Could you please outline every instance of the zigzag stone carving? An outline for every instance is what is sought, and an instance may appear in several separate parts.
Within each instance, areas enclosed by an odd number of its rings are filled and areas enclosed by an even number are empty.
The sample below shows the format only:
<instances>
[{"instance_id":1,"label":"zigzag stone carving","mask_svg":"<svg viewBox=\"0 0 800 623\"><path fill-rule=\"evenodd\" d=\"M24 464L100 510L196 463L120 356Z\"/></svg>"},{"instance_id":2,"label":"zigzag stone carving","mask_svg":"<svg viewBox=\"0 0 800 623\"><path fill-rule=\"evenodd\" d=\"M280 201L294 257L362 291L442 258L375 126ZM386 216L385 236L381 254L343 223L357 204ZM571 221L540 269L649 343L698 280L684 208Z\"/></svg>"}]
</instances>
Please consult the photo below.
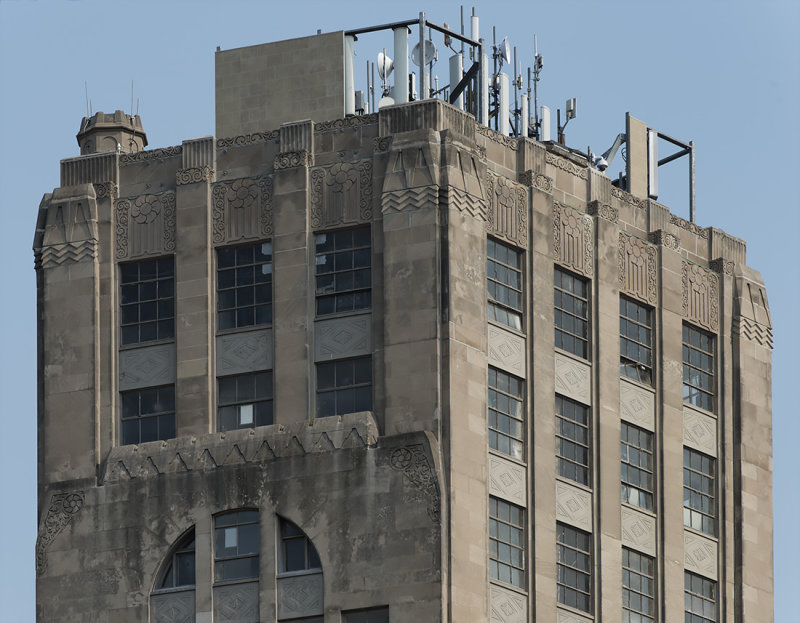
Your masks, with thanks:
<instances>
[{"instance_id":1,"label":"zigzag stone carving","mask_svg":"<svg viewBox=\"0 0 800 623\"><path fill-rule=\"evenodd\" d=\"M490 621L493 623L527 623L528 619L528 612L526 596L497 585L491 583L490 588Z\"/></svg>"},{"instance_id":2,"label":"zigzag stone carving","mask_svg":"<svg viewBox=\"0 0 800 623\"><path fill-rule=\"evenodd\" d=\"M438 205L438 198L439 192L437 186L427 186L423 187L411 188L403 190L384 192L381 197L381 212L384 213L413 211L428 207L434 207Z\"/></svg>"},{"instance_id":3,"label":"zigzag stone carving","mask_svg":"<svg viewBox=\"0 0 800 623\"><path fill-rule=\"evenodd\" d=\"M493 454L489 458L489 490L491 494L514 503L523 507L527 507L526 483L526 475L525 468L518 464Z\"/></svg>"},{"instance_id":4,"label":"zigzag stone carving","mask_svg":"<svg viewBox=\"0 0 800 623\"><path fill-rule=\"evenodd\" d=\"M683 413L683 438L684 444L711 456L717 457L717 422L713 417L698 412L690 408L684 406Z\"/></svg>"},{"instance_id":5,"label":"zigzag stone carving","mask_svg":"<svg viewBox=\"0 0 800 623\"><path fill-rule=\"evenodd\" d=\"M442 203L458 210L482 221L486 221L488 217L487 212L487 205L486 201L474 195L451 186L441 189ZM393 193L385 193L384 197L388 194Z\"/></svg>"},{"instance_id":6,"label":"zigzag stone carving","mask_svg":"<svg viewBox=\"0 0 800 623\"><path fill-rule=\"evenodd\" d=\"M488 326L488 359L490 364L521 378L526 378L525 338L493 325Z\"/></svg>"},{"instance_id":7,"label":"zigzag stone carving","mask_svg":"<svg viewBox=\"0 0 800 623\"><path fill-rule=\"evenodd\" d=\"M60 532L71 523L76 514L80 511L84 504L84 491L78 491L71 493L61 493L52 495L47 513L40 527L39 533L36 544L36 569L37 577L41 577L46 572L47 566L46 549L55 539Z\"/></svg>"},{"instance_id":8,"label":"zigzag stone carving","mask_svg":"<svg viewBox=\"0 0 800 623\"><path fill-rule=\"evenodd\" d=\"M620 382L620 415L623 419L649 431L655 431L655 395L652 393L634 384L621 379Z\"/></svg>"},{"instance_id":9,"label":"zigzag stone carving","mask_svg":"<svg viewBox=\"0 0 800 623\"><path fill-rule=\"evenodd\" d=\"M591 369L589 365L575 360L556 352L554 365L555 379L555 392L566 396L587 405L591 405Z\"/></svg>"},{"instance_id":10,"label":"zigzag stone carving","mask_svg":"<svg viewBox=\"0 0 800 623\"><path fill-rule=\"evenodd\" d=\"M217 183L212 186L212 239L215 244L223 244L249 238L264 238L272 236L272 216L273 182L272 176L259 176Z\"/></svg>"},{"instance_id":11,"label":"zigzag stone carving","mask_svg":"<svg viewBox=\"0 0 800 623\"><path fill-rule=\"evenodd\" d=\"M593 275L593 225L591 217L580 213L569 206L554 202L553 213L553 250L556 261L565 266L588 277Z\"/></svg>"},{"instance_id":12,"label":"zigzag stone carving","mask_svg":"<svg viewBox=\"0 0 800 623\"><path fill-rule=\"evenodd\" d=\"M623 545L637 550L652 556L656 556L656 530L655 517L645 514L624 505L621 508L621 532Z\"/></svg>"},{"instance_id":13,"label":"zigzag stone carving","mask_svg":"<svg viewBox=\"0 0 800 623\"><path fill-rule=\"evenodd\" d=\"M588 532L592 532L592 493L560 480L556 480L556 515L557 519Z\"/></svg>"},{"instance_id":14,"label":"zigzag stone carving","mask_svg":"<svg viewBox=\"0 0 800 623\"><path fill-rule=\"evenodd\" d=\"M683 304L682 308L684 317L712 331L717 331L719 323L718 303L718 275L714 272L684 260L682 264Z\"/></svg>"},{"instance_id":15,"label":"zigzag stone carving","mask_svg":"<svg viewBox=\"0 0 800 623\"><path fill-rule=\"evenodd\" d=\"M70 263L76 263L84 261L90 261L96 257L97 253L97 240L84 240L78 242L46 246L35 254L37 267L48 268Z\"/></svg>"},{"instance_id":16,"label":"zigzag stone carving","mask_svg":"<svg viewBox=\"0 0 800 623\"><path fill-rule=\"evenodd\" d=\"M684 554L685 558L684 563L686 569L702 575L713 580L717 580L717 573L718 547L716 542L710 539L690 531L684 529Z\"/></svg>"}]
</instances>

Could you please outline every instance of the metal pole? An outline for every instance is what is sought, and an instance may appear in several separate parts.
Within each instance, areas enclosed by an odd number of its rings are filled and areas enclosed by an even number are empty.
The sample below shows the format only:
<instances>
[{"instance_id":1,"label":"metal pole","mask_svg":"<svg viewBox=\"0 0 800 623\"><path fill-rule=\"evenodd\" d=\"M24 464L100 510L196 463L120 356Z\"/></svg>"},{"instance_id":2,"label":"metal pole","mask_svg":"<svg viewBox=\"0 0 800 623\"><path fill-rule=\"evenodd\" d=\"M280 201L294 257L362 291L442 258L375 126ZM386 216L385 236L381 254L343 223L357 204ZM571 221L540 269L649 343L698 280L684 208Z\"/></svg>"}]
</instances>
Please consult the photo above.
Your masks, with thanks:
<instances>
[{"instance_id":1,"label":"metal pole","mask_svg":"<svg viewBox=\"0 0 800 623\"><path fill-rule=\"evenodd\" d=\"M394 62L395 66L394 75L394 91L393 96L396 103L407 103L409 99L408 57L408 28L404 26L394 30Z\"/></svg>"},{"instance_id":2,"label":"metal pole","mask_svg":"<svg viewBox=\"0 0 800 623\"><path fill-rule=\"evenodd\" d=\"M488 127L489 123L488 112L489 107L488 86L488 58L484 52L485 46L484 38L480 38L479 61L480 65L479 72L479 86L478 103L479 117L478 122Z\"/></svg>"},{"instance_id":3,"label":"metal pole","mask_svg":"<svg viewBox=\"0 0 800 623\"><path fill-rule=\"evenodd\" d=\"M355 110L354 74L353 63L353 51L355 36L346 35L345 38L345 99L345 115L355 115Z\"/></svg>"},{"instance_id":4,"label":"metal pole","mask_svg":"<svg viewBox=\"0 0 800 623\"><path fill-rule=\"evenodd\" d=\"M428 88L426 72L425 43L425 16L424 12L419 12L419 56L420 78L420 87L421 91L420 95L420 99L427 99L428 95Z\"/></svg>"},{"instance_id":5,"label":"metal pole","mask_svg":"<svg viewBox=\"0 0 800 623\"><path fill-rule=\"evenodd\" d=\"M690 162L689 169L689 210L690 222L695 223L695 156L694 141L689 141L690 149L689 156Z\"/></svg>"}]
</instances>

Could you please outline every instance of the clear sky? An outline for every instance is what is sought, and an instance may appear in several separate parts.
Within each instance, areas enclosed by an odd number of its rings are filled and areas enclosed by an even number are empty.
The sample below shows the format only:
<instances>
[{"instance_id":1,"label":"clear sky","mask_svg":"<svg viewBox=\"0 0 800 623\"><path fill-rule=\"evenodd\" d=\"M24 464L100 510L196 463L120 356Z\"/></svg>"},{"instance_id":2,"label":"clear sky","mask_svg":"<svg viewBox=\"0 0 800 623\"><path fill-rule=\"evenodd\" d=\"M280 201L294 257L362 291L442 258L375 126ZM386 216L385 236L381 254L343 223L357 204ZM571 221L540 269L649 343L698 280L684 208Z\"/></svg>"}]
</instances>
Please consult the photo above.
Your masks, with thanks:
<instances>
[{"instance_id":1,"label":"clear sky","mask_svg":"<svg viewBox=\"0 0 800 623\"><path fill-rule=\"evenodd\" d=\"M800 471L797 448L800 420L792 389L798 374L800 285L797 269L800 202L797 188L800 168L800 3L796 0L723 1L565 0L503 2L475 2L483 35L490 43L494 24L498 40L508 36L524 67L532 64L534 31L544 60L539 100L555 111L569 96L578 98L578 117L569 123L566 142L574 147L603 152L623 129L626 111L672 137L696 143L696 220L747 240L747 264L761 271L766 282L774 326L773 401L776 622L797 621L796 598L800 552ZM0 520L0 619L16 623L34 620L34 547L37 530L36 459L36 301L32 246L37 209L43 194L59 186L59 160L79 154L75 135L86 112L85 81L94 112L131 109L131 80L151 149L180 144L183 139L214 134L214 51L294 37L416 18L422 9L432 21L459 27L458 2L397 3L294 0L290 2L46 1L0 0L0 215L3 225L0 342L0 492L3 502ZM685 158L663 168L660 199L675 213L688 218ZM364 37L357 48L356 76L364 75L365 61L391 42ZM438 69L444 83L447 52L441 49ZM619 155L607 173L616 175L622 162Z\"/></svg>"}]
</instances>

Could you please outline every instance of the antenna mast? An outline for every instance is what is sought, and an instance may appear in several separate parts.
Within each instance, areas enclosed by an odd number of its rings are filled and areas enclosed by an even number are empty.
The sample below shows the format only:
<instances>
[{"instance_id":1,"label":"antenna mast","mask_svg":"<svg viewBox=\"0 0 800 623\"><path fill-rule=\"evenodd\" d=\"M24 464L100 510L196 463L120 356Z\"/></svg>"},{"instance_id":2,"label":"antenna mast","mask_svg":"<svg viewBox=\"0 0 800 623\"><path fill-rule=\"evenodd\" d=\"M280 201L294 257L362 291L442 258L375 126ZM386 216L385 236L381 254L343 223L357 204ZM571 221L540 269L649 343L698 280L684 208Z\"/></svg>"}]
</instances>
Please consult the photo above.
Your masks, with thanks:
<instances>
[{"instance_id":1,"label":"antenna mast","mask_svg":"<svg viewBox=\"0 0 800 623\"><path fill-rule=\"evenodd\" d=\"M538 46L537 35L534 33L534 54L535 54L533 71L534 75L534 113L535 117L534 130L534 137L536 140L540 140L540 126L538 96L538 83L540 79L539 75L543 67L542 57L538 52Z\"/></svg>"}]
</instances>

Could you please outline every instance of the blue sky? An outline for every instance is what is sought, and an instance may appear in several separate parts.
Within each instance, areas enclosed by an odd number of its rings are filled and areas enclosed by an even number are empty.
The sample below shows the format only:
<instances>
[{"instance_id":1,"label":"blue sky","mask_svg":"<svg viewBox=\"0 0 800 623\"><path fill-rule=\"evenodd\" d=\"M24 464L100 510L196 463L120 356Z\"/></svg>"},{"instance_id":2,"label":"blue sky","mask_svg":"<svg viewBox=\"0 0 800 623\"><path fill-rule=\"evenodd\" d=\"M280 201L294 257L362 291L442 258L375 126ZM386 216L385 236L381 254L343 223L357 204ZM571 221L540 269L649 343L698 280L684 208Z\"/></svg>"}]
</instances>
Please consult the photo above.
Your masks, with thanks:
<instances>
[{"instance_id":1,"label":"blue sky","mask_svg":"<svg viewBox=\"0 0 800 623\"><path fill-rule=\"evenodd\" d=\"M800 4L795 0L749 2L712 0L632 1L551 0L535 2L478 2L482 36L491 41L491 25L496 26L498 39L508 36L524 66L532 64L534 31L544 60L539 100L555 111L569 96L578 98L578 117L566 128L569 145L602 153L623 128L626 111L672 137L696 143L696 221L702 226L713 225L748 241L748 265L760 270L766 282L774 325L773 383L776 622L790 622L796 614L797 560L800 555L800 469L795 448L800 430L792 387L796 380L800 333L796 319L800 289L795 257L800 220L797 180L800 169L800 42ZM5 510L0 517L0 595L5 621L34 621L34 544L36 536L36 379L35 278L31 245L40 198L59 184L59 159L78 155L75 135L86 109L85 82L95 111L130 110L132 80L151 148L180 144L183 139L214 134L214 51L218 45L226 49L299 36L415 18L421 9L436 23L460 24L458 2L395 3L335 2L212 2L32 1L0 0L0 212L4 228L0 338L0 487ZM675 213L688 218L685 166L680 160L662 173L660 199ZM357 50L356 76L384 43L365 38ZM608 174L617 174L621 160L618 155ZM441 52L441 76L444 81L446 53Z\"/></svg>"}]
</instances>

